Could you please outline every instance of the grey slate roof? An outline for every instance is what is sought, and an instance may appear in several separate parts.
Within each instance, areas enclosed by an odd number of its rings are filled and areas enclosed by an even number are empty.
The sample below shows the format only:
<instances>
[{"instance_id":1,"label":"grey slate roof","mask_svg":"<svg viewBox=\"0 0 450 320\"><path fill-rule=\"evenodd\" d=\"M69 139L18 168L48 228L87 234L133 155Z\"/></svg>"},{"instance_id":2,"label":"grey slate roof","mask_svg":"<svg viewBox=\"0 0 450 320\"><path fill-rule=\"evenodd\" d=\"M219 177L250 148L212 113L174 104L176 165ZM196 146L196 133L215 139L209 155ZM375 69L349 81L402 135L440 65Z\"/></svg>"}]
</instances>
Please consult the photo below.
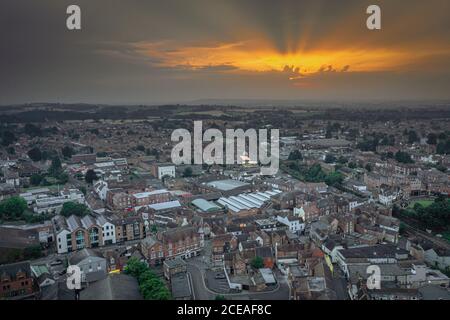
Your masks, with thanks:
<instances>
[{"instance_id":1,"label":"grey slate roof","mask_svg":"<svg viewBox=\"0 0 450 320\"><path fill-rule=\"evenodd\" d=\"M87 288L83 289L80 294L80 300L142 300L142 297L139 291L139 288L137 280L131 276L123 274L114 274L112 275L108 275L106 278L90 284Z\"/></svg>"},{"instance_id":2,"label":"grey slate roof","mask_svg":"<svg viewBox=\"0 0 450 320\"><path fill-rule=\"evenodd\" d=\"M86 258L91 257L95 257L102 258L104 259L103 255L99 252L95 251L94 250L85 248L85 249L78 251L71 255L70 259L69 257L69 262L71 265L75 265L77 264Z\"/></svg>"},{"instance_id":3,"label":"grey slate roof","mask_svg":"<svg viewBox=\"0 0 450 320\"><path fill-rule=\"evenodd\" d=\"M30 264L27 260L27 262L19 262L10 264L0 265L0 275L6 274L7 275L13 278L15 278L16 274L20 271L26 273L27 277L31 277L31 269Z\"/></svg>"},{"instance_id":4,"label":"grey slate roof","mask_svg":"<svg viewBox=\"0 0 450 320\"><path fill-rule=\"evenodd\" d=\"M191 297L191 291L190 287L187 273L182 273L172 277L171 282L171 287L172 295L174 299L180 299L184 298Z\"/></svg>"}]
</instances>

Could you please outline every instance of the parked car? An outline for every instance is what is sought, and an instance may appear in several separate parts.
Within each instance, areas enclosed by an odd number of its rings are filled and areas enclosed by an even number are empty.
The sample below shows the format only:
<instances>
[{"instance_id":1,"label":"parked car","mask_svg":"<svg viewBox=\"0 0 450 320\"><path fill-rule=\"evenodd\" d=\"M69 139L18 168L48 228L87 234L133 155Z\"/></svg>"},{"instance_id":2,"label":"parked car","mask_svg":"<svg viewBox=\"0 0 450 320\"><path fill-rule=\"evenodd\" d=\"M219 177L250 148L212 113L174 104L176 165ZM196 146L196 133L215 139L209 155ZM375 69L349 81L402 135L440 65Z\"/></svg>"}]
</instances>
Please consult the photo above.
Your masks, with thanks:
<instances>
[{"instance_id":1,"label":"parked car","mask_svg":"<svg viewBox=\"0 0 450 320\"><path fill-rule=\"evenodd\" d=\"M215 279L225 279L226 277L224 273L216 273L215 275Z\"/></svg>"},{"instance_id":2,"label":"parked car","mask_svg":"<svg viewBox=\"0 0 450 320\"><path fill-rule=\"evenodd\" d=\"M63 261L60 259L56 259L56 260L51 262L50 265L51 266L57 266L63 264Z\"/></svg>"}]
</instances>

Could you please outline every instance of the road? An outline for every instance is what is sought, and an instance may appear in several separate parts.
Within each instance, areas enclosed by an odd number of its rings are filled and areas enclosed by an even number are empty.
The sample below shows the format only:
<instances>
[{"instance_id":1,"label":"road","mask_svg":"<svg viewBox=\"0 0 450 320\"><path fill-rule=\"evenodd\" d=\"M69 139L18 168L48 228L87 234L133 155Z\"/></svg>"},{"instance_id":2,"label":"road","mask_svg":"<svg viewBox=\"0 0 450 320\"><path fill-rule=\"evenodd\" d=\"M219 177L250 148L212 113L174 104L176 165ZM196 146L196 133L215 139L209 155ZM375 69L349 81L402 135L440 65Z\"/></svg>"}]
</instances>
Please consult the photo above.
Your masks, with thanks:
<instances>
[{"instance_id":1,"label":"road","mask_svg":"<svg viewBox=\"0 0 450 320\"><path fill-rule=\"evenodd\" d=\"M214 300L216 296L217 295L211 292L206 288L202 272L197 266L192 264L188 262L187 266L187 270L190 276L190 279L192 279L192 287L195 299L196 300Z\"/></svg>"},{"instance_id":2,"label":"road","mask_svg":"<svg viewBox=\"0 0 450 320\"><path fill-rule=\"evenodd\" d=\"M336 299L339 300L348 300L349 296L347 290L347 281L341 270L337 269L335 269L337 270L333 273L331 281L333 285L333 288L336 294Z\"/></svg>"}]
</instances>

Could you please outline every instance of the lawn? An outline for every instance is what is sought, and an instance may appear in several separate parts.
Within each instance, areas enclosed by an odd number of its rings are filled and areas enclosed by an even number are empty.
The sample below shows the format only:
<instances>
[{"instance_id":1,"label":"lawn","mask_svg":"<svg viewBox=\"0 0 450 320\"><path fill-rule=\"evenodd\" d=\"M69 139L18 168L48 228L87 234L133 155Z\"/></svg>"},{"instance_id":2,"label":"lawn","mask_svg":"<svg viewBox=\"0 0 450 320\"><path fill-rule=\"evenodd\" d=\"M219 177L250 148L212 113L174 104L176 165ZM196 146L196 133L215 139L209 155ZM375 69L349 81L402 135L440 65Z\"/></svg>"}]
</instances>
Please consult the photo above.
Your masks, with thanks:
<instances>
[{"instance_id":1,"label":"lawn","mask_svg":"<svg viewBox=\"0 0 450 320\"><path fill-rule=\"evenodd\" d=\"M416 203L418 203L424 207L425 208L431 205L434 201L435 200L421 200L413 202L407 207L411 209L412 209Z\"/></svg>"}]
</instances>

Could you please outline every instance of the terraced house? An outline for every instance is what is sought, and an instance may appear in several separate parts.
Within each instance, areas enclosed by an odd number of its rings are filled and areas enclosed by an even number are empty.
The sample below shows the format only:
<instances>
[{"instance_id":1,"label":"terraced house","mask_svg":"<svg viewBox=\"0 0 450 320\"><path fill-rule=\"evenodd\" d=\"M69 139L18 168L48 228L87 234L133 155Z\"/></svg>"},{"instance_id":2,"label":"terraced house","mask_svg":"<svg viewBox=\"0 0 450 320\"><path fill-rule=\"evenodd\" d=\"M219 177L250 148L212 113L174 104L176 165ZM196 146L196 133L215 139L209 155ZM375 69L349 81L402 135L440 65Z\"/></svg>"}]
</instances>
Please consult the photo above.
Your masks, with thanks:
<instances>
[{"instance_id":1,"label":"terraced house","mask_svg":"<svg viewBox=\"0 0 450 320\"><path fill-rule=\"evenodd\" d=\"M52 219L56 236L57 248L58 253L65 253L86 248L93 248L106 245L107 244L112 244L116 242L116 232L114 224L104 217L88 215L82 218L73 215L68 218L57 216Z\"/></svg>"},{"instance_id":2,"label":"terraced house","mask_svg":"<svg viewBox=\"0 0 450 320\"><path fill-rule=\"evenodd\" d=\"M14 299L29 298L34 294L35 290L29 262L20 262L18 263L8 264L0 266L0 300L4 298Z\"/></svg>"},{"instance_id":3,"label":"terraced house","mask_svg":"<svg viewBox=\"0 0 450 320\"><path fill-rule=\"evenodd\" d=\"M202 235L197 231L196 227L186 226L167 230L156 237L146 237L141 243L142 252L143 254L151 265L161 264L164 260L177 258L175 257L187 258L199 255L204 244Z\"/></svg>"}]
</instances>

